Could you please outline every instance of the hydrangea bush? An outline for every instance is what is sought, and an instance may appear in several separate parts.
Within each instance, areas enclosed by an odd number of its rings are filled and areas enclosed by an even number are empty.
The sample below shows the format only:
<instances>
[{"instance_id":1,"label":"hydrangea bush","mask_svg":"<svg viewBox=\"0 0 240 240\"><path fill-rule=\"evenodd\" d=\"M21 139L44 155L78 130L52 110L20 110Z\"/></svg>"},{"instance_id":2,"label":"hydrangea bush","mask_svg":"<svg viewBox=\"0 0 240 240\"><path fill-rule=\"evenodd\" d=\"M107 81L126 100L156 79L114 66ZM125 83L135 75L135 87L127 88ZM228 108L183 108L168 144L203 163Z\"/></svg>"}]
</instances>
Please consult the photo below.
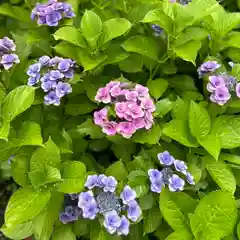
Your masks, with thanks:
<instances>
[{"instance_id":1,"label":"hydrangea bush","mask_svg":"<svg viewBox=\"0 0 240 240\"><path fill-rule=\"evenodd\" d=\"M240 2L236 0L113 0L3 0L0 4L0 113L0 239L66 240L150 240L155 239L164 240L240 240L239 204L240 196L240 87L240 12Z\"/></svg>"}]
</instances>

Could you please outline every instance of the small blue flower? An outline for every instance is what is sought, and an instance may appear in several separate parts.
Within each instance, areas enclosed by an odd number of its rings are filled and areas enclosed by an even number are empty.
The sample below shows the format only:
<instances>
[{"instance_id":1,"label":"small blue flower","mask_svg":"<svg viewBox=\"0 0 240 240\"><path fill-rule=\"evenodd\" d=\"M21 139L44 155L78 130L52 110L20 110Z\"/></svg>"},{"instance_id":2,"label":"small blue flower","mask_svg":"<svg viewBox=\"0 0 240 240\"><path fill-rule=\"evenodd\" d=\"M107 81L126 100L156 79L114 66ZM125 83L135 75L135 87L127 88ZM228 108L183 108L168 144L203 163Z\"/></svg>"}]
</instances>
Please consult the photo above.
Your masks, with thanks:
<instances>
[{"instance_id":1,"label":"small blue flower","mask_svg":"<svg viewBox=\"0 0 240 240\"><path fill-rule=\"evenodd\" d=\"M92 188L96 187L98 178L98 175L89 175L87 178L87 179L84 186L88 188L89 189L94 189Z\"/></svg>"},{"instance_id":2,"label":"small blue flower","mask_svg":"<svg viewBox=\"0 0 240 240\"><path fill-rule=\"evenodd\" d=\"M78 207L82 209L84 209L85 206L90 204L92 203L96 203L94 196L92 191L87 191L89 192L83 192L79 194L78 203Z\"/></svg>"},{"instance_id":3,"label":"small blue flower","mask_svg":"<svg viewBox=\"0 0 240 240\"><path fill-rule=\"evenodd\" d=\"M38 78L38 79L40 78L40 74L39 74L41 69L41 65L40 63L36 63L31 65L30 65L27 71L27 75L31 77Z\"/></svg>"},{"instance_id":4,"label":"small blue flower","mask_svg":"<svg viewBox=\"0 0 240 240\"><path fill-rule=\"evenodd\" d=\"M163 177L161 172L159 170L155 169L149 169L148 172L149 177L151 182L159 181L162 180L162 176Z\"/></svg>"},{"instance_id":5,"label":"small blue flower","mask_svg":"<svg viewBox=\"0 0 240 240\"><path fill-rule=\"evenodd\" d=\"M103 180L106 176L104 174L100 174L98 177L96 186L100 188L104 188L105 184L104 185Z\"/></svg>"},{"instance_id":6,"label":"small blue flower","mask_svg":"<svg viewBox=\"0 0 240 240\"><path fill-rule=\"evenodd\" d=\"M50 80L55 81L63 78L65 76L58 70L52 70L48 73L50 74Z\"/></svg>"},{"instance_id":7,"label":"small blue flower","mask_svg":"<svg viewBox=\"0 0 240 240\"><path fill-rule=\"evenodd\" d=\"M189 184L194 185L195 185L194 177L190 174L192 173L187 172L186 177L187 180Z\"/></svg>"},{"instance_id":8,"label":"small blue flower","mask_svg":"<svg viewBox=\"0 0 240 240\"><path fill-rule=\"evenodd\" d=\"M70 84L69 83L59 82L58 83L56 86L56 93L59 98L60 98L72 92L72 88Z\"/></svg>"},{"instance_id":9,"label":"small blue flower","mask_svg":"<svg viewBox=\"0 0 240 240\"><path fill-rule=\"evenodd\" d=\"M66 206L64 212L60 213L60 221L64 223L65 224L69 222L72 222L78 220L78 219L80 215L80 211L77 207L69 205L70 206Z\"/></svg>"},{"instance_id":10,"label":"small blue flower","mask_svg":"<svg viewBox=\"0 0 240 240\"><path fill-rule=\"evenodd\" d=\"M197 71L198 71L199 77L201 77L206 74L213 73L219 68L222 66L215 61L208 61L206 62L205 62L199 67Z\"/></svg>"},{"instance_id":11,"label":"small blue flower","mask_svg":"<svg viewBox=\"0 0 240 240\"><path fill-rule=\"evenodd\" d=\"M121 218L121 223L119 227L117 229L117 235L123 235L127 236L129 233L130 222L129 222L127 218L123 215Z\"/></svg>"},{"instance_id":12,"label":"small blue flower","mask_svg":"<svg viewBox=\"0 0 240 240\"><path fill-rule=\"evenodd\" d=\"M16 50L16 46L13 40L7 37L2 38L4 39L0 39L0 55L5 53L10 53L8 52L14 51Z\"/></svg>"},{"instance_id":13,"label":"small blue flower","mask_svg":"<svg viewBox=\"0 0 240 240\"><path fill-rule=\"evenodd\" d=\"M51 91L45 96L44 97L44 103L47 105L52 105L50 104L57 106L61 105L60 104L60 98L57 96L55 91Z\"/></svg>"},{"instance_id":14,"label":"small blue flower","mask_svg":"<svg viewBox=\"0 0 240 240\"><path fill-rule=\"evenodd\" d=\"M183 173L185 176L187 174L187 170L188 168L184 161L176 160L175 159L174 164L176 171Z\"/></svg>"},{"instance_id":15,"label":"small blue flower","mask_svg":"<svg viewBox=\"0 0 240 240\"><path fill-rule=\"evenodd\" d=\"M98 210L96 202L92 202L90 203L85 206L84 207L82 210L83 211L82 214L83 218L94 219L95 219L98 212Z\"/></svg>"},{"instance_id":16,"label":"small blue flower","mask_svg":"<svg viewBox=\"0 0 240 240\"><path fill-rule=\"evenodd\" d=\"M111 176L107 177L104 177L102 180L103 185L104 183L104 189L103 187L104 192L114 192L116 188L117 184L117 182L115 178Z\"/></svg>"},{"instance_id":17,"label":"small blue flower","mask_svg":"<svg viewBox=\"0 0 240 240\"><path fill-rule=\"evenodd\" d=\"M46 82L51 81L50 78L50 73L49 72L45 74L40 78L41 83L42 82Z\"/></svg>"},{"instance_id":18,"label":"small blue flower","mask_svg":"<svg viewBox=\"0 0 240 240\"><path fill-rule=\"evenodd\" d=\"M33 77L29 77L28 79L28 83L26 83L30 86L32 86L39 82L39 75L38 78Z\"/></svg>"},{"instance_id":19,"label":"small blue flower","mask_svg":"<svg viewBox=\"0 0 240 240\"><path fill-rule=\"evenodd\" d=\"M72 67L74 63L71 59L63 59L63 60L59 62L58 67L58 68L61 72L65 72L69 70L71 66Z\"/></svg>"},{"instance_id":20,"label":"small blue flower","mask_svg":"<svg viewBox=\"0 0 240 240\"><path fill-rule=\"evenodd\" d=\"M127 204L132 201L136 199L136 194L135 190L131 189L128 185L126 186L125 186L120 196L124 204Z\"/></svg>"},{"instance_id":21,"label":"small blue flower","mask_svg":"<svg viewBox=\"0 0 240 240\"><path fill-rule=\"evenodd\" d=\"M20 62L20 61L17 55L15 54L4 54L2 57L2 58L0 62L3 66L5 70L6 70L10 69L13 65L15 62L16 64Z\"/></svg>"},{"instance_id":22,"label":"small blue flower","mask_svg":"<svg viewBox=\"0 0 240 240\"><path fill-rule=\"evenodd\" d=\"M60 63L63 59L64 58L59 57L55 57L51 59L50 58L49 65L54 67L55 66Z\"/></svg>"},{"instance_id":23,"label":"small blue flower","mask_svg":"<svg viewBox=\"0 0 240 240\"><path fill-rule=\"evenodd\" d=\"M171 178L169 180L169 190L173 192L180 191L182 191L184 189L185 181L177 175L175 174L173 174Z\"/></svg>"},{"instance_id":24,"label":"small blue flower","mask_svg":"<svg viewBox=\"0 0 240 240\"><path fill-rule=\"evenodd\" d=\"M150 187L152 192L160 193L161 192L163 187L165 186L163 182L159 181L157 182L152 182Z\"/></svg>"},{"instance_id":25,"label":"small blue flower","mask_svg":"<svg viewBox=\"0 0 240 240\"><path fill-rule=\"evenodd\" d=\"M48 56L43 56L41 57L40 57L38 62L40 62L38 63L42 65L40 66L48 66L49 65L50 57Z\"/></svg>"},{"instance_id":26,"label":"small blue flower","mask_svg":"<svg viewBox=\"0 0 240 240\"><path fill-rule=\"evenodd\" d=\"M43 92L47 92L51 90L56 88L57 84L55 81L46 81L41 83L41 88L45 91ZM60 97L57 93L56 91L57 96L60 98Z\"/></svg>"},{"instance_id":27,"label":"small blue flower","mask_svg":"<svg viewBox=\"0 0 240 240\"><path fill-rule=\"evenodd\" d=\"M111 234L115 233L120 226L121 224L121 219L118 215L116 211L111 211L107 213L106 213L104 217L105 217L104 220L103 226L104 224L104 226L110 234Z\"/></svg>"},{"instance_id":28,"label":"small blue flower","mask_svg":"<svg viewBox=\"0 0 240 240\"><path fill-rule=\"evenodd\" d=\"M163 151L165 152L160 153L157 155L159 160L161 164L168 166L172 165L175 159L172 157L168 151Z\"/></svg>"},{"instance_id":29,"label":"small blue flower","mask_svg":"<svg viewBox=\"0 0 240 240\"><path fill-rule=\"evenodd\" d=\"M127 213L128 218L134 222L136 222L140 217L142 213L141 209L138 204L134 199L133 201L129 202L128 206Z\"/></svg>"}]
</instances>

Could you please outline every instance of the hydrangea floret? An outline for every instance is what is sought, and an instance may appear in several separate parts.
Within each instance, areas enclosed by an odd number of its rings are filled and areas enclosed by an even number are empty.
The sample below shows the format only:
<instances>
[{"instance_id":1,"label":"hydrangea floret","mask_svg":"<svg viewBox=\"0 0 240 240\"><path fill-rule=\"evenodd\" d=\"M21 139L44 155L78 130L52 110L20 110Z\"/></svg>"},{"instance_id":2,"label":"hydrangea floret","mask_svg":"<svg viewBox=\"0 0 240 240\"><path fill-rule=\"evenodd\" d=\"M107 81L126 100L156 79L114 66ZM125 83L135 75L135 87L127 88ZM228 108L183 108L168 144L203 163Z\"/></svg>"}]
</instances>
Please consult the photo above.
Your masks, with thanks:
<instances>
[{"instance_id":1,"label":"hydrangea floret","mask_svg":"<svg viewBox=\"0 0 240 240\"><path fill-rule=\"evenodd\" d=\"M49 0L48 3L44 4L37 3L35 8L32 11L31 15L31 19L33 20L37 19L37 23L40 25L57 26L60 20L64 18L71 18L75 16L75 15L70 4L62 2L58 2L57 0Z\"/></svg>"},{"instance_id":2,"label":"hydrangea floret","mask_svg":"<svg viewBox=\"0 0 240 240\"><path fill-rule=\"evenodd\" d=\"M4 39L0 39L0 68L5 68L3 69L7 70L13 67L14 64L18 64L20 62L19 57L15 54L12 52L16 51L16 46L13 40L7 37L2 38Z\"/></svg>"},{"instance_id":3,"label":"hydrangea floret","mask_svg":"<svg viewBox=\"0 0 240 240\"><path fill-rule=\"evenodd\" d=\"M164 152L158 154L158 159L162 167L162 169L161 170L155 169L150 169L148 170L148 174L151 185L151 191L153 192L160 193L165 186L168 185L169 190L173 192L183 191L186 181L182 178L185 177L188 183L192 185L194 185L195 184L194 179L190 172L188 172L188 168L187 164L183 161L179 160L176 160L168 151L164 151Z\"/></svg>"},{"instance_id":4,"label":"hydrangea floret","mask_svg":"<svg viewBox=\"0 0 240 240\"><path fill-rule=\"evenodd\" d=\"M94 113L94 123L100 126L105 134L110 135L116 135L117 133L121 135L125 138L129 138L139 129L150 129L154 122L153 113L156 109L154 103L149 94L149 89L139 84L126 83L122 83L118 81L111 81L104 87L99 89L95 97L96 101L108 104L108 106ZM110 107L113 106L113 110L114 114L110 114Z\"/></svg>"},{"instance_id":5,"label":"hydrangea floret","mask_svg":"<svg viewBox=\"0 0 240 240\"><path fill-rule=\"evenodd\" d=\"M72 87L67 81L72 78L74 75L75 61L58 57L51 58L47 56L43 56L39 58L37 63L30 65L27 71L27 75L29 76L28 83L29 86L33 86L40 82L41 82L40 86L43 91L47 93L44 98L44 103L47 105L51 105L51 104L56 106L60 105L61 98L72 92Z\"/></svg>"}]
</instances>

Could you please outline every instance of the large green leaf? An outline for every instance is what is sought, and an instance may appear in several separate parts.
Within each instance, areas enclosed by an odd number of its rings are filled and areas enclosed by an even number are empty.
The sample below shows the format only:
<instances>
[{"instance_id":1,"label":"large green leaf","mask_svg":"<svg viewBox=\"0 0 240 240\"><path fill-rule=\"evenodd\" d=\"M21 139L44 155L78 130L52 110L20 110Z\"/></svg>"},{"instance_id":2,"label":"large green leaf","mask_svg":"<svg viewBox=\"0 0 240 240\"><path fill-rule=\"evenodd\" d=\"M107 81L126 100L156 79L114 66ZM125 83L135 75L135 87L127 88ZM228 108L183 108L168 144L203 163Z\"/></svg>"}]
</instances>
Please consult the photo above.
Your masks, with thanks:
<instances>
[{"instance_id":1,"label":"large green leaf","mask_svg":"<svg viewBox=\"0 0 240 240\"><path fill-rule=\"evenodd\" d=\"M181 211L180 207L174 202L174 198L172 194L166 189L164 189L161 193L160 195L159 204L160 209L164 218L168 223L171 227L172 229L176 230L180 229L179 230L187 228L187 220L183 213Z\"/></svg>"},{"instance_id":2,"label":"large green leaf","mask_svg":"<svg viewBox=\"0 0 240 240\"><path fill-rule=\"evenodd\" d=\"M29 221L21 224L15 225L12 227L6 227L4 224L1 229L0 229L3 234L7 237L16 240L21 240L26 238L32 235L33 231L32 223L33 222Z\"/></svg>"},{"instance_id":3,"label":"large green leaf","mask_svg":"<svg viewBox=\"0 0 240 240\"><path fill-rule=\"evenodd\" d=\"M189 130L187 121L174 119L175 120L173 120L166 124L163 130L163 134L171 138L188 147L197 147L198 145L197 141L191 135L190 130Z\"/></svg>"},{"instance_id":4,"label":"large green leaf","mask_svg":"<svg viewBox=\"0 0 240 240\"><path fill-rule=\"evenodd\" d=\"M202 45L201 41L193 40L184 44L173 48L173 50L177 56L181 58L186 61L192 62L195 66L195 62L198 52Z\"/></svg>"},{"instance_id":5,"label":"large green leaf","mask_svg":"<svg viewBox=\"0 0 240 240\"><path fill-rule=\"evenodd\" d=\"M159 208L153 208L149 210L148 209L146 216L144 218L144 224L143 228L144 230L144 234L147 234L155 231L160 224L161 224L162 220L162 216L160 211Z\"/></svg>"},{"instance_id":6,"label":"large green leaf","mask_svg":"<svg viewBox=\"0 0 240 240\"><path fill-rule=\"evenodd\" d=\"M15 182L21 186L25 187L26 186L29 184L29 181L27 173L29 172L29 156L25 155L15 155L11 162L11 166L12 176Z\"/></svg>"},{"instance_id":7,"label":"large green leaf","mask_svg":"<svg viewBox=\"0 0 240 240\"><path fill-rule=\"evenodd\" d=\"M201 137L206 135L209 133L211 126L211 122L210 117L208 113L204 108L192 101L191 102L189 112L189 124L190 130L193 136L196 137Z\"/></svg>"},{"instance_id":8,"label":"large green leaf","mask_svg":"<svg viewBox=\"0 0 240 240\"><path fill-rule=\"evenodd\" d=\"M148 86L151 95L156 99L160 98L165 91L167 90L168 86L168 81L164 79L160 78L156 79L153 80L149 79L147 83L147 88Z\"/></svg>"},{"instance_id":9,"label":"large green leaf","mask_svg":"<svg viewBox=\"0 0 240 240\"><path fill-rule=\"evenodd\" d=\"M128 173L126 168L123 162L122 161L118 161L109 166L106 170L106 175L110 176L114 176L117 180L125 180L127 177Z\"/></svg>"},{"instance_id":10,"label":"large green leaf","mask_svg":"<svg viewBox=\"0 0 240 240\"><path fill-rule=\"evenodd\" d=\"M20 224L29 220L33 218L45 207L48 202L50 198L50 192L48 191L41 191L37 192L35 191L31 188L20 188L13 194L8 203L7 208L5 214L5 223L7 227L11 227L17 224Z\"/></svg>"},{"instance_id":11,"label":"large green leaf","mask_svg":"<svg viewBox=\"0 0 240 240\"><path fill-rule=\"evenodd\" d=\"M186 229L182 230L179 230L175 231L169 235L168 236L165 240L193 240L193 237L191 233Z\"/></svg>"},{"instance_id":12,"label":"large green leaf","mask_svg":"<svg viewBox=\"0 0 240 240\"><path fill-rule=\"evenodd\" d=\"M221 189L229 192L233 194L235 193L236 187L236 180L233 174L226 164L224 162L220 161L216 162L215 160L210 157L204 157L206 167L209 173L212 177L214 181L218 184Z\"/></svg>"},{"instance_id":13,"label":"large green leaf","mask_svg":"<svg viewBox=\"0 0 240 240\"><path fill-rule=\"evenodd\" d=\"M215 121L213 122L212 127L211 135L215 136L220 139L222 149L223 148L232 148L239 147L240 145L240 117L236 116L227 115L224 115L217 117Z\"/></svg>"},{"instance_id":14,"label":"large green leaf","mask_svg":"<svg viewBox=\"0 0 240 240\"><path fill-rule=\"evenodd\" d=\"M59 217L59 213L61 209L63 200L63 194L55 192L52 195L50 200L45 209L32 220L33 224L34 234L37 240L38 239L45 240L49 240L51 236L53 230L53 226L56 221L57 221Z\"/></svg>"},{"instance_id":15,"label":"large green leaf","mask_svg":"<svg viewBox=\"0 0 240 240\"><path fill-rule=\"evenodd\" d=\"M63 182L58 185L58 191L65 193L75 193L80 192L83 190L85 182L86 176L86 168L84 164L80 162L74 161L67 161L69 162L65 162L62 166L62 174Z\"/></svg>"},{"instance_id":16,"label":"large green leaf","mask_svg":"<svg viewBox=\"0 0 240 240\"><path fill-rule=\"evenodd\" d=\"M103 32L101 38L102 38L102 42L103 44L113 39L122 35L128 31L131 27L132 26L130 22L127 19L123 18L112 18L114 19L107 20L107 21L103 23Z\"/></svg>"},{"instance_id":17,"label":"large green leaf","mask_svg":"<svg viewBox=\"0 0 240 240\"><path fill-rule=\"evenodd\" d=\"M189 215L191 228L196 240L203 240L201 239L208 240L217 240L221 239L226 236L227 236L232 232L236 222L237 216L236 202L234 198L230 193L221 191L217 191L215 192L211 192L201 199L198 205L195 210L194 214Z\"/></svg>"},{"instance_id":18,"label":"large green leaf","mask_svg":"<svg viewBox=\"0 0 240 240\"><path fill-rule=\"evenodd\" d=\"M92 11L88 10L86 10L81 20L81 30L83 35L91 48L95 48L97 44L98 39L101 34L102 30L102 22L100 18L97 14Z\"/></svg>"},{"instance_id":19,"label":"large green leaf","mask_svg":"<svg viewBox=\"0 0 240 240\"><path fill-rule=\"evenodd\" d=\"M138 36L134 36L127 40L122 44L122 46L126 51L131 52L139 53L140 54L148 57L157 61L159 52L159 47L155 40L153 38L137 35Z\"/></svg>"},{"instance_id":20,"label":"large green leaf","mask_svg":"<svg viewBox=\"0 0 240 240\"><path fill-rule=\"evenodd\" d=\"M69 224L64 226L64 225L60 227L55 229L54 234L53 232L52 240L76 240L76 236L75 235L72 231L72 228L70 224Z\"/></svg>"},{"instance_id":21,"label":"large green leaf","mask_svg":"<svg viewBox=\"0 0 240 240\"><path fill-rule=\"evenodd\" d=\"M11 121L17 116L29 108L33 104L35 92L35 88L28 86L20 86L10 92L5 99L3 107L3 115L4 121Z\"/></svg>"},{"instance_id":22,"label":"large green leaf","mask_svg":"<svg viewBox=\"0 0 240 240\"><path fill-rule=\"evenodd\" d=\"M54 38L57 40L63 40L70 43L80 47L85 48L86 46L84 39L79 30L75 28L69 26L65 26L57 30L54 34Z\"/></svg>"},{"instance_id":23,"label":"large green leaf","mask_svg":"<svg viewBox=\"0 0 240 240\"><path fill-rule=\"evenodd\" d=\"M41 171L43 172L45 170L45 166L49 165L53 167L59 168L60 166L61 159L59 150L55 143L49 137L48 143L47 141L41 149L41 147L36 150L35 151L32 156L30 163L30 167L31 171Z\"/></svg>"}]
</instances>

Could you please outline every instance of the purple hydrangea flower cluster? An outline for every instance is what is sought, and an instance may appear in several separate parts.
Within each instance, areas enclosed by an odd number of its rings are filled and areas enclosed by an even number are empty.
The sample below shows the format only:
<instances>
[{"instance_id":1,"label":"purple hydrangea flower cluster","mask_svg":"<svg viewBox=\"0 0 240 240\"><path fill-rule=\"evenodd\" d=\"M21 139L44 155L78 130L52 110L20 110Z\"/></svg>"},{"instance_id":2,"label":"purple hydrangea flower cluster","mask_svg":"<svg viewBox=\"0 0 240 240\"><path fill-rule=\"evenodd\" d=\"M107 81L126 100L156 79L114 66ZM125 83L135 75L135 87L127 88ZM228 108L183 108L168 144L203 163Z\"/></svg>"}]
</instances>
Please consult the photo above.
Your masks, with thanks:
<instances>
[{"instance_id":1,"label":"purple hydrangea flower cluster","mask_svg":"<svg viewBox=\"0 0 240 240\"><path fill-rule=\"evenodd\" d=\"M61 98L68 94L72 92L72 88L70 84L65 81L74 77L74 73L75 61L58 57L51 58L47 56L43 56L39 58L37 63L30 65L27 71L27 75L29 76L28 85L32 86L37 84L40 80L42 90L48 94L44 98L44 103L47 105L51 105L51 104L56 106L60 105Z\"/></svg>"},{"instance_id":2,"label":"purple hydrangea flower cluster","mask_svg":"<svg viewBox=\"0 0 240 240\"><path fill-rule=\"evenodd\" d=\"M186 171L189 169L184 161L176 160L168 151L164 151L164 152L158 154L158 158L160 162L160 164L164 167L161 171L157 169L150 169L148 172L149 177L151 184L151 191L153 192L160 193L165 186L166 185L168 185L169 190L173 192L182 191L183 191L185 185L185 181L178 175L179 173L185 176L188 183L192 185L194 185L195 184L194 179L190 172Z\"/></svg>"},{"instance_id":3,"label":"purple hydrangea flower cluster","mask_svg":"<svg viewBox=\"0 0 240 240\"><path fill-rule=\"evenodd\" d=\"M199 77L203 77L205 75L214 73L217 69L221 67L221 65L216 62L218 61L209 61L205 62L199 67L197 71L199 75Z\"/></svg>"},{"instance_id":4,"label":"purple hydrangea flower cluster","mask_svg":"<svg viewBox=\"0 0 240 240\"><path fill-rule=\"evenodd\" d=\"M2 38L4 39L0 39L0 67L2 67L6 70L10 69L14 64L18 64L20 61L17 55L12 52L16 51L16 46L14 42L14 41L7 37Z\"/></svg>"},{"instance_id":5,"label":"purple hydrangea flower cluster","mask_svg":"<svg viewBox=\"0 0 240 240\"><path fill-rule=\"evenodd\" d=\"M118 133L122 135L125 138L130 138L137 130L142 128L149 129L152 127L154 121L152 113L156 110L153 100L150 97L148 88L138 84L134 85L130 83L122 83L118 81L111 81L104 87L99 89L95 97L96 101L105 103L106 104L114 104L114 108L116 117L114 120L109 120L108 115L108 108L104 108L94 113L94 123L102 127L102 131L108 135L114 135Z\"/></svg>"},{"instance_id":6,"label":"purple hydrangea flower cluster","mask_svg":"<svg viewBox=\"0 0 240 240\"><path fill-rule=\"evenodd\" d=\"M56 0L49 0L47 4L43 4L37 3L35 8L32 11L31 15L31 19L33 20L37 19L37 23L40 25L57 26L59 21L64 18L71 18L75 16L72 9L71 5L68 4L63 2L59 2Z\"/></svg>"},{"instance_id":7,"label":"purple hydrangea flower cluster","mask_svg":"<svg viewBox=\"0 0 240 240\"><path fill-rule=\"evenodd\" d=\"M104 222L103 224L107 231L111 234L117 233L117 235L128 235L129 231L130 224L129 220L136 222L140 218L142 213L141 209L136 200L136 192L128 186L125 186L119 197L116 195L115 191L117 186L117 182L115 178L111 176L106 176L102 174L100 175L89 175L85 183L85 187L88 188L88 191L80 193L78 203L78 207L81 209L83 218L91 219L95 219L98 213L104 216ZM123 210L127 212L127 217L124 215L119 216Z\"/></svg>"}]
</instances>

